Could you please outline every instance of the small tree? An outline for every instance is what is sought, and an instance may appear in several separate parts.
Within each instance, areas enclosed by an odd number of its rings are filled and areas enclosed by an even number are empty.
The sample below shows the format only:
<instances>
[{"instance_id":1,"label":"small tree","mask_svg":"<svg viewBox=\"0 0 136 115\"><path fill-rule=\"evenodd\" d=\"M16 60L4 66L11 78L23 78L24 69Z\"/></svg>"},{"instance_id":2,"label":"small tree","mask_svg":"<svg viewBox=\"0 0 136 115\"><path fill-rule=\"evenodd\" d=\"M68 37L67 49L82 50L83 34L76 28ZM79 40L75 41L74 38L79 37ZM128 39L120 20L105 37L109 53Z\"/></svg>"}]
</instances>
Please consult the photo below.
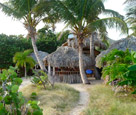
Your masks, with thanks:
<instances>
[{"instance_id":1,"label":"small tree","mask_svg":"<svg viewBox=\"0 0 136 115\"><path fill-rule=\"evenodd\" d=\"M29 56L32 51L33 50L27 50L23 52L17 52L13 58L13 62L16 63L16 67L20 68L20 67L24 68L25 72L25 78L27 75L27 66L30 65L28 66L32 69L35 65L36 62L34 60L31 56Z\"/></svg>"}]
</instances>

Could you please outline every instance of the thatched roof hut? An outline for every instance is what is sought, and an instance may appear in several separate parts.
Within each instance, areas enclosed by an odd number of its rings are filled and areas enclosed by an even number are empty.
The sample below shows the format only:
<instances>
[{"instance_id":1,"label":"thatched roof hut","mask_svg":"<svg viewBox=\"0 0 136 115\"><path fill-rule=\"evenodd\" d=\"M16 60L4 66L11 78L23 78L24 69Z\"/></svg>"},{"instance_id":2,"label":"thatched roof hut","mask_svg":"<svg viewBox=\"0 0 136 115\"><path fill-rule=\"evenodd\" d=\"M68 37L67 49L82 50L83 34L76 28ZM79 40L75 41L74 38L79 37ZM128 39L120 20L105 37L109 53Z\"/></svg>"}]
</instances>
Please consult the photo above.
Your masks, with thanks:
<instances>
[{"instance_id":1,"label":"thatched roof hut","mask_svg":"<svg viewBox=\"0 0 136 115\"><path fill-rule=\"evenodd\" d=\"M67 39L69 40L61 46L67 46L72 47L77 49L78 47L78 43L77 38L69 38L71 39ZM96 34L94 41L95 46L99 47L100 49L104 49L105 50L107 48L105 44L97 37L97 36ZM82 47L89 47L90 49L90 39L89 38L85 38L83 41L84 46Z\"/></svg>"},{"instance_id":2,"label":"thatched roof hut","mask_svg":"<svg viewBox=\"0 0 136 115\"><path fill-rule=\"evenodd\" d=\"M45 57L43 61L44 61L45 65L47 63L51 63L49 64L53 67L57 67L59 68L63 67L70 68L78 68L79 66L79 62L78 51L76 49L69 47L65 46L61 46L63 47L60 47L54 52ZM83 59L85 68L87 68L91 66L91 59L87 56L83 55Z\"/></svg>"},{"instance_id":3,"label":"thatched roof hut","mask_svg":"<svg viewBox=\"0 0 136 115\"><path fill-rule=\"evenodd\" d=\"M39 51L38 50L41 61L42 60L43 60L45 56L49 55L48 54L47 52ZM38 64L38 62L34 53L31 53L30 55Z\"/></svg>"},{"instance_id":4,"label":"thatched roof hut","mask_svg":"<svg viewBox=\"0 0 136 115\"><path fill-rule=\"evenodd\" d=\"M130 37L132 38L128 38L122 39L114 43L106 50L101 52L96 58L96 67L100 67L99 68L103 65L100 64L101 58L105 56L107 54L114 49L122 50L125 51L127 49L136 51L136 38L134 37Z\"/></svg>"}]
</instances>

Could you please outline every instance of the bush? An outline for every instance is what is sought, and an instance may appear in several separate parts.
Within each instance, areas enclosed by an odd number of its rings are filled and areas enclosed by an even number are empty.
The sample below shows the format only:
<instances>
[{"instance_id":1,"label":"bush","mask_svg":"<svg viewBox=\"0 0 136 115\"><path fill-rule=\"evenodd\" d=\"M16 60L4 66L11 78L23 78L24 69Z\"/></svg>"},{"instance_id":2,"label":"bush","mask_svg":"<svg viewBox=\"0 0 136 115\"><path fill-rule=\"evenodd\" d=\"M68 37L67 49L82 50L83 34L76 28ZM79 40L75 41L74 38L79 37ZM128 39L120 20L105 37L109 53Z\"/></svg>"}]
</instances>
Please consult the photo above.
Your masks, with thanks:
<instances>
[{"instance_id":1,"label":"bush","mask_svg":"<svg viewBox=\"0 0 136 115\"><path fill-rule=\"evenodd\" d=\"M11 67L9 67L11 68L7 70L3 70L3 73L0 74L0 83L1 81L2 85L0 85L0 115L23 115L21 114L26 115L30 114L37 115L42 115L42 109L40 109L39 105L38 107L38 102L34 101L29 101L27 102L22 93L23 92L19 92L19 86L21 85L22 81L22 79L17 77L17 75L15 71L15 68Z\"/></svg>"},{"instance_id":2,"label":"bush","mask_svg":"<svg viewBox=\"0 0 136 115\"><path fill-rule=\"evenodd\" d=\"M110 81L108 82L111 82L115 80L118 80L118 84L116 84L122 86L126 85L133 88L132 91L134 93L135 93L136 87L136 52L132 51L131 52L127 49L124 53L124 51L120 51L120 50L115 49L113 50L107 55L103 58L102 57L102 62L106 62L106 67L104 67L102 73L103 73L103 77L106 77L108 74L110 77Z\"/></svg>"},{"instance_id":3,"label":"bush","mask_svg":"<svg viewBox=\"0 0 136 115\"><path fill-rule=\"evenodd\" d=\"M46 85L47 85L51 84L48 79L48 77L46 73L41 70L37 72L35 70L33 78L31 82L37 85L42 85L46 90ZM53 84L52 83L52 85L53 85Z\"/></svg>"}]
</instances>

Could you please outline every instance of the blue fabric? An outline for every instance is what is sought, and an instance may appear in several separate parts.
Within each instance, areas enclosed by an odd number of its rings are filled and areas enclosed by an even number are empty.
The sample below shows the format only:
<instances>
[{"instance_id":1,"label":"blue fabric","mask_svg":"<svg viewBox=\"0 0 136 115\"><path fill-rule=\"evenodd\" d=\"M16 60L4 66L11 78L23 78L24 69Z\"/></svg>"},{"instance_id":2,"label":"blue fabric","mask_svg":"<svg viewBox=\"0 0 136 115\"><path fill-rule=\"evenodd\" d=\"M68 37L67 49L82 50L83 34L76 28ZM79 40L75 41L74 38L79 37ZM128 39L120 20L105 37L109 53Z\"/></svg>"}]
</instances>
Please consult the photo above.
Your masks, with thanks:
<instances>
[{"instance_id":1,"label":"blue fabric","mask_svg":"<svg viewBox=\"0 0 136 115\"><path fill-rule=\"evenodd\" d=\"M93 74L93 71L89 69L85 71L87 72L85 73L89 74Z\"/></svg>"}]
</instances>

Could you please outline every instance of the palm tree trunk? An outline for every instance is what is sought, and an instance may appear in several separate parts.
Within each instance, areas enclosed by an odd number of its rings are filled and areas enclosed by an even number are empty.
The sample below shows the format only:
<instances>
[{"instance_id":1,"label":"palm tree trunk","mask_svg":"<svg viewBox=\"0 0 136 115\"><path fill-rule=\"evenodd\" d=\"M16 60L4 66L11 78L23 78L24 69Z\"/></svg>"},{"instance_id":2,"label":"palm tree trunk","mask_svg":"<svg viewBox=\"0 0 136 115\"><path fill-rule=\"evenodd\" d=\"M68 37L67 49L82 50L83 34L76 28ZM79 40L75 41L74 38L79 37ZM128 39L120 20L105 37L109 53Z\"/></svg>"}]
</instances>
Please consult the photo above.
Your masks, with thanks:
<instances>
[{"instance_id":1,"label":"palm tree trunk","mask_svg":"<svg viewBox=\"0 0 136 115\"><path fill-rule=\"evenodd\" d=\"M26 79L27 75L26 63L24 65L25 75L25 77Z\"/></svg>"},{"instance_id":2,"label":"palm tree trunk","mask_svg":"<svg viewBox=\"0 0 136 115\"><path fill-rule=\"evenodd\" d=\"M39 65L41 69L42 70L46 72L47 74L47 72L43 63L40 58L36 44L35 39L36 38L32 37L31 36L32 44L34 52L35 55Z\"/></svg>"},{"instance_id":3,"label":"palm tree trunk","mask_svg":"<svg viewBox=\"0 0 136 115\"><path fill-rule=\"evenodd\" d=\"M32 36L31 38L32 40L32 44L34 52L35 55L39 65L42 71L43 69L44 73L45 71L48 76L48 80L49 80L51 84L54 84L52 76L49 74L48 73L44 65L39 56L38 50L36 45L35 40Z\"/></svg>"},{"instance_id":4,"label":"palm tree trunk","mask_svg":"<svg viewBox=\"0 0 136 115\"><path fill-rule=\"evenodd\" d=\"M27 72L26 67L24 67L25 71L25 79L27 76Z\"/></svg>"},{"instance_id":5,"label":"palm tree trunk","mask_svg":"<svg viewBox=\"0 0 136 115\"><path fill-rule=\"evenodd\" d=\"M96 64L95 60L95 56L94 49L95 49L94 42L94 38L95 36L93 32L92 35L90 38L90 54L92 66L94 70L94 74L96 79L99 80L97 79L101 79L101 77L95 65Z\"/></svg>"},{"instance_id":6,"label":"palm tree trunk","mask_svg":"<svg viewBox=\"0 0 136 115\"><path fill-rule=\"evenodd\" d=\"M28 32L32 42L32 45L34 52L35 55L39 65L42 71L43 70L48 76L48 80L49 80L51 84L53 84L52 80L52 76L48 74L48 72L45 67L43 62L40 58L37 46L36 45L36 28L31 26L32 25L27 24L29 25L25 24L25 28L26 28Z\"/></svg>"},{"instance_id":7,"label":"palm tree trunk","mask_svg":"<svg viewBox=\"0 0 136 115\"><path fill-rule=\"evenodd\" d=\"M83 61L83 55L82 57L83 51L83 47L81 43L79 43L79 65L80 73L83 84L90 84L85 73Z\"/></svg>"}]
</instances>

